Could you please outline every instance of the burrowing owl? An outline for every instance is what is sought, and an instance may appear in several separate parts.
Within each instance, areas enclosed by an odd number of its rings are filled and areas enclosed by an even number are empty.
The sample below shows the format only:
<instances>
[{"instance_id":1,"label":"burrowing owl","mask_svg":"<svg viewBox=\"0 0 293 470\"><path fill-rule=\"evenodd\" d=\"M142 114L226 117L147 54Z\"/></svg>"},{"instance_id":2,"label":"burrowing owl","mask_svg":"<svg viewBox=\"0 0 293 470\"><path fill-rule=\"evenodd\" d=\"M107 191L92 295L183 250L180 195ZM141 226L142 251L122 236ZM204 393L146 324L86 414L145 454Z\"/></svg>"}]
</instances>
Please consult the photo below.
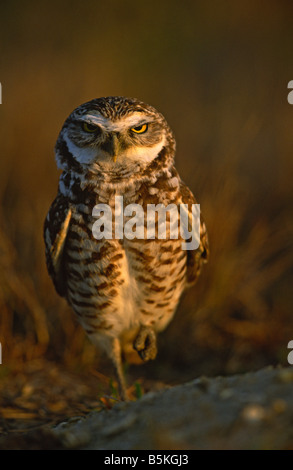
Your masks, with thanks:
<instances>
[{"instance_id":1,"label":"burrowing owl","mask_svg":"<svg viewBox=\"0 0 293 470\"><path fill-rule=\"evenodd\" d=\"M76 108L65 121L55 147L57 165L62 170L57 196L51 206L45 221L44 232L48 270L58 293L67 299L85 330L93 342L101 345L115 365L122 400L127 396L121 361L121 340L125 335L133 338L132 346L143 360L155 359L156 353L156 333L164 329L173 317L181 295L185 288L194 283L208 257L208 243L205 223L200 220L200 240L195 250L182 249L182 237L173 238L116 236L114 225L110 236L97 239L92 232L96 219L93 214L94 207L103 204L114 210L116 196L123 196L123 205L138 204L146 214L148 204L175 204L175 208L182 204L195 204L195 197L180 178L174 166L175 138L164 117L152 107L136 99L121 97L106 97L92 100ZM123 213L122 225L129 219L130 214ZM169 216L168 222L169 234L171 221Z\"/></svg>"}]
</instances>

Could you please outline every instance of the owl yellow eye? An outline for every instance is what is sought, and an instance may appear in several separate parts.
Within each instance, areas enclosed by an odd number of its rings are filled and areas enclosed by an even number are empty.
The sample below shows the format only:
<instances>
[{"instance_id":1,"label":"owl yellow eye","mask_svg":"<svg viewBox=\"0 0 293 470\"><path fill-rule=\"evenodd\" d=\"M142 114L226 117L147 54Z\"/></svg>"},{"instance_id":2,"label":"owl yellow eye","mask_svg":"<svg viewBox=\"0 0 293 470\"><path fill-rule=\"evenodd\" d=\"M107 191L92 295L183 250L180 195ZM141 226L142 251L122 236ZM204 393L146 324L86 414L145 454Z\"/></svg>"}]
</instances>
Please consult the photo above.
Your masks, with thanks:
<instances>
[{"instance_id":1,"label":"owl yellow eye","mask_svg":"<svg viewBox=\"0 0 293 470\"><path fill-rule=\"evenodd\" d=\"M138 134L141 134L146 132L148 128L148 125L147 124L143 124L143 125L131 128L131 131Z\"/></svg>"},{"instance_id":2,"label":"owl yellow eye","mask_svg":"<svg viewBox=\"0 0 293 470\"><path fill-rule=\"evenodd\" d=\"M83 122L82 125L82 127L85 132L92 133L96 132L98 130L98 126L96 125L85 122Z\"/></svg>"}]
</instances>

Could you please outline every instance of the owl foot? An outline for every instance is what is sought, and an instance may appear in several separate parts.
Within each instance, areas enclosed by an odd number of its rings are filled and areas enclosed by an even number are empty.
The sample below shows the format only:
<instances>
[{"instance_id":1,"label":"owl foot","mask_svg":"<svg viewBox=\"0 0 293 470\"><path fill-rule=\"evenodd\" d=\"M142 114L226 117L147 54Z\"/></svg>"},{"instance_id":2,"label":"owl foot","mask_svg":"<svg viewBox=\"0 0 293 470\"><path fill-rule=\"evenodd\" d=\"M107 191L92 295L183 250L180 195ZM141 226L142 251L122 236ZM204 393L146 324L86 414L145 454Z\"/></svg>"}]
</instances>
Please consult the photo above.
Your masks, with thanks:
<instances>
[{"instance_id":1,"label":"owl foot","mask_svg":"<svg viewBox=\"0 0 293 470\"><path fill-rule=\"evenodd\" d=\"M143 326L140 330L134 342L133 346L135 350L136 350L143 361L154 360L157 354L156 335L153 329L149 327Z\"/></svg>"}]
</instances>

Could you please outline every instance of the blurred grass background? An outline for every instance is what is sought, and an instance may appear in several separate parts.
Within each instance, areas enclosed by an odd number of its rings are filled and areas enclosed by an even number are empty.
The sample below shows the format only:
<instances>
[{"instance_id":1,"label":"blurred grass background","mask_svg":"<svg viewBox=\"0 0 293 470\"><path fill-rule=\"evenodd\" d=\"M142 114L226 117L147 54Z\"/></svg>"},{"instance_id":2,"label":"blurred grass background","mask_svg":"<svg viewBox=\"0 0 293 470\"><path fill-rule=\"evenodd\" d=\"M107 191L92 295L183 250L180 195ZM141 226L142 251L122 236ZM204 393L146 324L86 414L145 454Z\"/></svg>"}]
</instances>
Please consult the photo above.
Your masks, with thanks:
<instances>
[{"instance_id":1,"label":"blurred grass background","mask_svg":"<svg viewBox=\"0 0 293 470\"><path fill-rule=\"evenodd\" d=\"M2 103L0 107L0 217L0 340L2 344L3 362L10 365L26 363L35 358L44 358L78 369L90 365L99 368L99 356L77 324L71 310L55 292L46 270L42 235L43 221L57 190L58 177L53 150L57 135L67 115L79 104L96 97L112 95L134 96L154 106L165 115L177 138L176 167L198 199L208 227L211 249L210 261L197 285L184 296L173 322L159 338L159 355L155 363L143 367L153 376L172 381L204 374L226 374L278 363L287 364L287 344L293 337L293 253L292 246L293 224L292 212L293 196L293 107L287 103L287 84L293 77L292 39L293 2L287 0L221 1L205 2L168 0L141 2L115 0L82 2L75 0L26 1L12 0L1 4L0 53L0 80L2 84Z\"/></svg>"}]
</instances>

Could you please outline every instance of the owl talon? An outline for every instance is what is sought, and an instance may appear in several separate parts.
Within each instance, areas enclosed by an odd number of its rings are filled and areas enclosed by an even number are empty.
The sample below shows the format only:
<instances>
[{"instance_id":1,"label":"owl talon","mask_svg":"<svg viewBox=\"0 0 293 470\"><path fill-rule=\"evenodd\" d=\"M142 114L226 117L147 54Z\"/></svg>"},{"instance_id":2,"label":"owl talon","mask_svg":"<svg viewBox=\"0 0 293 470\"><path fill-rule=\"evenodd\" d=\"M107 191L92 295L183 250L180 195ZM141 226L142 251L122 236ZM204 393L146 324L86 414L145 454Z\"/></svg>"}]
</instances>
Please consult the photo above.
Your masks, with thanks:
<instances>
[{"instance_id":1,"label":"owl talon","mask_svg":"<svg viewBox=\"0 0 293 470\"><path fill-rule=\"evenodd\" d=\"M154 331L149 327L142 327L139 332L134 342L133 346L135 350L136 350L143 361L154 360L157 354L156 335Z\"/></svg>"}]
</instances>

